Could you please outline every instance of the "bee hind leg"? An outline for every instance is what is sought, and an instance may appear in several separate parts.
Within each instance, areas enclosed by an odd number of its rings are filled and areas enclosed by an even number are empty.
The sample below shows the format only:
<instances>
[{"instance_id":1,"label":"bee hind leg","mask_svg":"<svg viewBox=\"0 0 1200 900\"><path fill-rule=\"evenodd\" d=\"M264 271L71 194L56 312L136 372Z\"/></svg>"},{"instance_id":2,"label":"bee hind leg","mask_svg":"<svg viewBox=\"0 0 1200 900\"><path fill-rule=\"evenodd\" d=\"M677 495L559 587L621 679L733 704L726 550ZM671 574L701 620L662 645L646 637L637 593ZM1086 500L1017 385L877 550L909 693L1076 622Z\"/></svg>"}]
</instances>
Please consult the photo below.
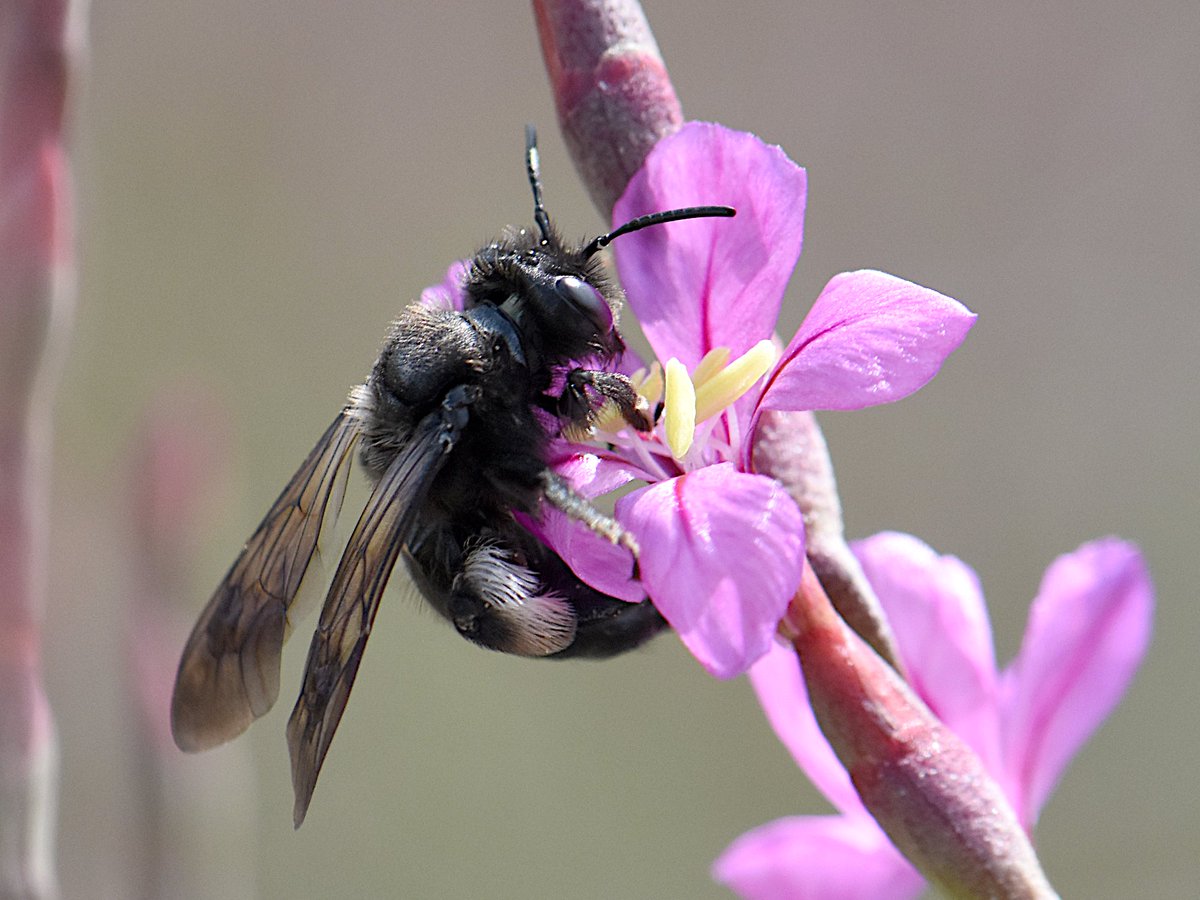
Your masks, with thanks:
<instances>
[{"instance_id":1,"label":"bee hind leg","mask_svg":"<svg viewBox=\"0 0 1200 900\"><path fill-rule=\"evenodd\" d=\"M564 650L574 641L576 632L576 615L570 603L555 594L543 591L539 575L513 559L512 553L494 540L482 539L468 549L459 570L452 579L447 609L448 617L462 636L473 642L498 651L524 656L545 656Z\"/></svg>"},{"instance_id":2,"label":"bee hind leg","mask_svg":"<svg viewBox=\"0 0 1200 900\"><path fill-rule=\"evenodd\" d=\"M633 603L606 595L581 581L558 555L547 548L516 554L494 538L479 539L467 552L451 583L445 613L461 635L474 643L501 652L530 657L573 658L606 658L634 649L669 626L648 599Z\"/></svg>"},{"instance_id":3,"label":"bee hind leg","mask_svg":"<svg viewBox=\"0 0 1200 900\"><path fill-rule=\"evenodd\" d=\"M573 609L576 621L575 638L569 646L554 654L552 658L608 658L636 648L667 629L669 625L650 600L644 596L640 601L632 601L610 596L582 581L560 556L543 546L543 552L532 557L531 564L547 591L565 599Z\"/></svg>"}]
</instances>

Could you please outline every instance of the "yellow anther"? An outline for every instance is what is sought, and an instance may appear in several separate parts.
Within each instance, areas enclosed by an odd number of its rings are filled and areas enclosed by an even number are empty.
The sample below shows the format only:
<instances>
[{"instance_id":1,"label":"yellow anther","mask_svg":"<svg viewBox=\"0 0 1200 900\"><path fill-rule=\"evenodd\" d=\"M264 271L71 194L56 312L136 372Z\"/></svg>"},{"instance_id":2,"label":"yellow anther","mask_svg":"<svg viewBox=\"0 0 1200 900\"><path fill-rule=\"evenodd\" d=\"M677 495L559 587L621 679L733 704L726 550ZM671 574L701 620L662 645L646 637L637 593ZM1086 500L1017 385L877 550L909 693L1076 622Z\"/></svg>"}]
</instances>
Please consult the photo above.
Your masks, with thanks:
<instances>
[{"instance_id":1,"label":"yellow anther","mask_svg":"<svg viewBox=\"0 0 1200 900\"><path fill-rule=\"evenodd\" d=\"M693 371L691 376L693 384L699 387L725 367L728 362L731 352L728 347L717 347L707 352Z\"/></svg>"},{"instance_id":2,"label":"yellow anther","mask_svg":"<svg viewBox=\"0 0 1200 900\"><path fill-rule=\"evenodd\" d=\"M656 360L651 363L649 370L643 369L638 370L631 378L635 388L641 397L646 400L648 408L653 411L663 398L664 385L662 365Z\"/></svg>"},{"instance_id":3,"label":"yellow anther","mask_svg":"<svg viewBox=\"0 0 1200 900\"><path fill-rule=\"evenodd\" d=\"M694 440L696 420L696 390L683 364L675 357L667 362L665 369L665 400L663 420L667 442L674 457L681 460L685 457Z\"/></svg>"},{"instance_id":4,"label":"yellow anther","mask_svg":"<svg viewBox=\"0 0 1200 900\"><path fill-rule=\"evenodd\" d=\"M565 440L577 443L586 443L593 439L597 430L609 430L598 422L595 427L586 423L571 423L564 426L559 435ZM616 415L609 418L616 418Z\"/></svg>"},{"instance_id":5,"label":"yellow anther","mask_svg":"<svg viewBox=\"0 0 1200 900\"><path fill-rule=\"evenodd\" d=\"M593 412L591 427L584 430L585 438L567 438L570 439L584 441L595 437L596 431L614 434L619 431L627 424L619 409L614 403L606 402ZM564 428L564 437L567 433Z\"/></svg>"},{"instance_id":6,"label":"yellow anther","mask_svg":"<svg viewBox=\"0 0 1200 900\"><path fill-rule=\"evenodd\" d=\"M734 403L771 369L777 358L777 352L772 340L763 340L733 362L701 383L698 378L695 390L695 422L702 422ZM702 362L702 367L716 351L709 353Z\"/></svg>"}]
</instances>

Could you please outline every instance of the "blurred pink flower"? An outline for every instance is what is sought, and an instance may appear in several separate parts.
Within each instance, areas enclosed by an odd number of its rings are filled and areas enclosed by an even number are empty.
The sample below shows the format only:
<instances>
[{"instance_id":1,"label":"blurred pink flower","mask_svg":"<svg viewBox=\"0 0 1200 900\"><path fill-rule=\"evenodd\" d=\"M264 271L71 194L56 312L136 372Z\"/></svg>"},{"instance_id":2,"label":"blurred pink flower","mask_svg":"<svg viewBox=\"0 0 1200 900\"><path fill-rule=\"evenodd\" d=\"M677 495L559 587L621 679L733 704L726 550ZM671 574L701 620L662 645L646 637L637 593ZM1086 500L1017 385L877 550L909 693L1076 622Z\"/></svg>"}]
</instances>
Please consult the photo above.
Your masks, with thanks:
<instances>
[{"instance_id":1,"label":"blurred pink flower","mask_svg":"<svg viewBox=\"0 0 1200 900\"><path fill-rule=\"evenodd\" d=\"M974 749L1005 793L1027 831L1070 760L1120 700L1148 647L1154 594L1142 556L1134 545L1112 538L1092 542L1056 560L1047 571L1032 608L1020 653L1002 673L996 670L987 611L975 573L954 557L940 556L913 536L885 532L853 546L893 625L912 686L935 713ZM890 843L860 802L850 781L814 721L794 650L778 643L749 673L772 727L805 773L839 811L840 815L789 817L762 826L738 838L714 864L714 877L747 898L901 898L918 896L925 881Z\"/></svg>"},{"instance_id":2,"label":"blurred pink flower","mask_svg":"<svg viewBox=\"0 0 1200 900\"><path fill-rule=\"evenodd\" d=\"M550 510L538 530L584 580L613 596L639 601L647 593L699 661L716 677L734 677L767 652L783 612L799 583L804 555L802 512L777 480L756 473L751 463L756 425L764 410L856 409L901 399L926 384L968 332L976 317L955 300L881 272L861 271L837 275L819 295L803 324L777 359L770 347L786 286L801 250L807 175L777 147L716 124L693 122L656 144L614 208L614 225L664 209L720 203L736 208L735 219L701 218L638 231L615 242L617 268L629 303L667 374L666 414L653 433L604 435L605 448L561 443L555 468L590 498L637 480L646 484L617 501L615 516L641 545L640 581L632 581L626 552ZM671 441L671 368L696 378L694 408L703 407L700 367L711 388L727 360L729 370L756 355L759 364L736 390L684 425L686 445Z\"/></svg>"}]
</instances>

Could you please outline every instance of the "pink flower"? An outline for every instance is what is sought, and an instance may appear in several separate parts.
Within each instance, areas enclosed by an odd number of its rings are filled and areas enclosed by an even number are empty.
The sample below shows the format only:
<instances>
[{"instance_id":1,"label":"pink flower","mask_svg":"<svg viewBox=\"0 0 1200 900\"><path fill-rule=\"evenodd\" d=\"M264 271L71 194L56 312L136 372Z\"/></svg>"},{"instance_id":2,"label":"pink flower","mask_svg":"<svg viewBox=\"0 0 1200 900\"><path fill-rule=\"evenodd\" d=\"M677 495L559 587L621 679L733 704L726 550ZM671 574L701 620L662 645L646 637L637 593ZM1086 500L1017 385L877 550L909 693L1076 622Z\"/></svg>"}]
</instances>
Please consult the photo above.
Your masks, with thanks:
<instances>
[{"instance_id":1,"label":"pink flower","mask_svg":"<svg viewBox=\"0 0 1200 900\"><path fill-rule=\"evenodd\" d=\"M929 381L972 326L975 316L949 297L880 272L862 271L836 275L817 299L797 333L779 355L774 333L783 295L801 249L807 175L777 147L719 125L692 122L657 144L614 208L614 224L668 208L724 203L737 209L736 219L697 219L644 229L614 243L618 271L626 296L663 368L642 376L651 407L663 399L665 416L650 436L626 430L603 436L604 448L562 442L555 466L586 496L597 496L634 481L645 483L616 502L615 516L641 545L640 582L631 581L628 555L552 510L538 530L584 580L613 596L636 601L647 593L699 661L718 678L739 674L767 652L780 619L799 582L804 554L801 510L777 481L755 472L751 463L756 424L764 410L856 409L904 398Z\"/></svg>"},{"instance_id":2,"label":"pink flower","mask_svg":"<svg viewBox=\"0 0 1200 900\"><path fill-rule=\"evenodd\" d=\"M1044 575L1018 656L1003 672L997 673L986 609L975 573L957 559L940 555L912 536L887 532L856 544L855 550L892 623L912 685L933 711L975 750L1005 793L1028 831L1069 761L1119 701L1146 651L1154 594L1142 557L1133 545L1111 538L1093 542L1055 561ZM771 725L803 770L839 811L840 815L791 817L771 822L738 838L714 864L714 877L748 898L842 897L846 898L915 897L925 888L923 879L890 843L865 809L814 721L793 649L777 644L749 673Z\"/></svg>"}]
</instances>

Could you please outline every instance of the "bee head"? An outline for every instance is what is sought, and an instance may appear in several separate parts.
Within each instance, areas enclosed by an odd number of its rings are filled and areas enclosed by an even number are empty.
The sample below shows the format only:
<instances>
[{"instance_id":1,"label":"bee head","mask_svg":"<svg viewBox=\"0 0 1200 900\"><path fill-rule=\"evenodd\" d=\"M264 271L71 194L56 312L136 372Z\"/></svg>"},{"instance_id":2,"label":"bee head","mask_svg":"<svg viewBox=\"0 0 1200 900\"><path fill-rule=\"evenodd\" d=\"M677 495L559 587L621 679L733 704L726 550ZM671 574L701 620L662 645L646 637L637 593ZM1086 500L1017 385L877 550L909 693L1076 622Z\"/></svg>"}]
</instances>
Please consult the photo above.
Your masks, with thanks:
<instances>
[{"instance_id":1,"label":"bee head","mask_svg":"<svg viewBox=\"0 0 1200 900\"><path fill-rule=\"evenodd\" d=\"M623 350L624 345L616 328L616 313L623 298L619 289L606 278L595 254L618 237L650 226L690 218L735 216L735 210L726 206L697 206L664 211L636 218L580 247L566 248L553 229L543 203L536 132L532 125L526 125L526 167L534 201L534 218L539 234L528 251L529 267L539 273L529 284L528 298L544 320L543 326L560 332L568 342L583 341L598 355L611 357Z\"/></svg>"},{"instance_id":2,"label":"bee head","mask_svg":"<svg viewBox=\"0 0 1200 900\"><path fill-rule=\"evenodd\" d=\"M535 230L520 228L487 247L474 257L466 287L471 307L485 304L498 308L519 330L526 359L553 362L594 358L606 362L624 351L624 343L617 328L617 313L624 299L619 288L608 278L598 256L600 250L620 236L654 225L690 218L734 216L736 211L726 206L699 206L669 210L638 217L582 245L566 245L554 230L543 203L536 133L531 125L526 128L526 162L528 178L533 193Z\"/></svg>"}]
</instances>

